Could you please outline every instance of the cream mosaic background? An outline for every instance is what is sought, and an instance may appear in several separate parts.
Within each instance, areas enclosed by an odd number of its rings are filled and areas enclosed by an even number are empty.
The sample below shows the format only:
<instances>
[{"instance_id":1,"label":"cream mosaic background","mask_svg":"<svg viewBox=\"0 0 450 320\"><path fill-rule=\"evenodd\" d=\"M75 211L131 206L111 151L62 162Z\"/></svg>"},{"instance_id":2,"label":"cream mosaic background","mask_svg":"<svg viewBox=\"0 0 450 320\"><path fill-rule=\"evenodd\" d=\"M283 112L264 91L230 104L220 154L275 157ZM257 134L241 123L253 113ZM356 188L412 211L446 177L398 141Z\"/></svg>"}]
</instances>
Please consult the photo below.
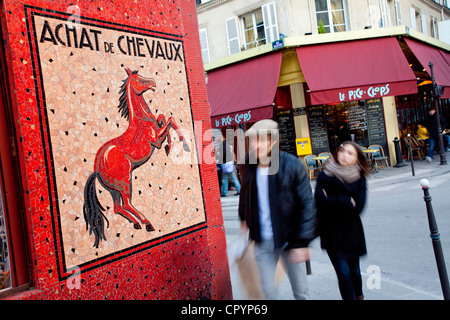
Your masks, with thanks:
<instances>
[{"instance_id":1,"label":"cream mosaic background","mask_svg":"<svg viewBox=\"0 0 450 320\"><path fill-rule=\"evenodd\" d=\"M177 61L124 55L115 47L115 53L105 52L103 45L105 41L116 44L119 35L144 37L150 42L156 39L169 43L179 44L180 42L97 27L81 25L89 29L101 31L98 36L100 51L92 50L87 47L79 48L56 45L49 40L38 43L51 141L65 260L67 269L101 257L183 229L205 221L201 184L196 152L186 73L184 62ZM119 115L119 88L127 77L124 67L137 70L141 76L154 78L157 85L156 92L146 91L144 97L154 115L173 116L188 141L191 151L187 156L191 161L184 164L174 163L173 158L178 152L183 152L176 132L171 129L172 143L172 154L168 157L163 147L155 150L148 162L132 172L133 178L133 192L132 203L152 224L156 231L147 232L144 226L139 230L121 216L114 214L112 198L108 192L96 181L98 198L105 209L105 215L109 221L109 227L105 232L107 240L100 242L99 249L93 248L94 236L89 236L83 216L84 188L87 179L94 169L94 162L97 151L104 143L122 134L128 128L128 121ZM47 20L52 30L65 21L35 16L36 38L40 39L44 21ZM65 41L65 32L60 31L61 39Z\"/></svg>"}]
</instances>

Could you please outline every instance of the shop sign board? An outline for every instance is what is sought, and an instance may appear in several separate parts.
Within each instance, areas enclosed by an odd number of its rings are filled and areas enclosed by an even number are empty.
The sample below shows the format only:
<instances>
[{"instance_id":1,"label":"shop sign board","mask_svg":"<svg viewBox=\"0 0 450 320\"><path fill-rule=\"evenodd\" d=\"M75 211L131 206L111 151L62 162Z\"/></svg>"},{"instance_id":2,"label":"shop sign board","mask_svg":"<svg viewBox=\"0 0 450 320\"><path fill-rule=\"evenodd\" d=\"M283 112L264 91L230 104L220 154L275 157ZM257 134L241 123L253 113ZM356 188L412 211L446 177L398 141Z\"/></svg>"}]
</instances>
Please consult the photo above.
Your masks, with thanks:
<instances>
[{"instance_id":1,"label":"shop sign board","mask_svg":"<svg viewBox=\"0 0 450 320\"><path fill-rule=\"evenodd\" d=\"M367 99L377 97L382 97L386 95L390 92L389 85L390 84L385 84L387 85L375 86L370 86L366 90L364 86L362 90L360 87L352 90L347 90L340 92L339 93L339 97L340 101L355 100Z\"/></svg>"},{"instance_id":2,"label":"shop sign board","mask_svg":"<svg viewBox=\"0 0 450 320\"><path fill-rule=\"evenodd\" d=\"M372 85L350 87L318 91L311 91L311 104L314 105L334 103L381 98L388 96L394 96L401 95L412 92L416 92L417 88L416 80L410 81L387 83Z\"/></svg>"},{"instance_id":3,"label":"shop sign board","mask_svg":"<svg viewBox=\"0 0 450 320\"><path fill-rule=\"evenodd\" d=\"M264 119L271 119L273 116L273 108L271 105L266 107L247 110L242 111L214 117L211 118L212 124L211 122L212 127L216 128L239 125L246 123L252 123Z\"/></svg>"}]
</instances>

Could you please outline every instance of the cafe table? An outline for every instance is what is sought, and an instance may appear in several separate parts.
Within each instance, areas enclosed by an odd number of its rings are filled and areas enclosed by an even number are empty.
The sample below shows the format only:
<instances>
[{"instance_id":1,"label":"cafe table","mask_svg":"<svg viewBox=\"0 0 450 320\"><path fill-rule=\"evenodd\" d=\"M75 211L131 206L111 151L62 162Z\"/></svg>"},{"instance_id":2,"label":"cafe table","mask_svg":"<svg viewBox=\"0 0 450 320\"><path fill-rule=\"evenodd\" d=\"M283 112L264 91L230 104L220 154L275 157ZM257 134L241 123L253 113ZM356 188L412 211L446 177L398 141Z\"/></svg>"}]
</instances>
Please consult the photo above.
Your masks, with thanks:
<instances>
[{"instance_id":1,"label":"cafe table","mask_svg":"<svg viewBox=\"0 0 450 320\"><path fill-rule=\"evenodd\" d=\"M379 152L379 149L367 149L363 150L363 153L367 154L369 159L369 160L372 170L374 169L374 165L373 156L371 156L375 153Z\"/></svg>"}]
</instances>

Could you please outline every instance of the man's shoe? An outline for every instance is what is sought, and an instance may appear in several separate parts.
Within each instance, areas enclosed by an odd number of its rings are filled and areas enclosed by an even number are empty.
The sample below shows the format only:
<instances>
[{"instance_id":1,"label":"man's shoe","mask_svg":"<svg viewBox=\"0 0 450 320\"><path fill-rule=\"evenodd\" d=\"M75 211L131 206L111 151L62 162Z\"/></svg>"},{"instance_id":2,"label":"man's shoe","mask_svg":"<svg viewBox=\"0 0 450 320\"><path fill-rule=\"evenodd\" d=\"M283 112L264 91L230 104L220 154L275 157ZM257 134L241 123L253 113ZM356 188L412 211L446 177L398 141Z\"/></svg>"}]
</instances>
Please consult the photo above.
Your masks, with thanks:
<instances>
[{"instance_id":1,"label":"man's shoe","mask_svg":"<svg viewBox=\"0 0 450 320\"><path fill-rule=\"evenodd\" d=\"M427 158L425 158L427 162L431 163L432 162L432 158L428 156L425 157Z\"/></svg>"}]
</instances>

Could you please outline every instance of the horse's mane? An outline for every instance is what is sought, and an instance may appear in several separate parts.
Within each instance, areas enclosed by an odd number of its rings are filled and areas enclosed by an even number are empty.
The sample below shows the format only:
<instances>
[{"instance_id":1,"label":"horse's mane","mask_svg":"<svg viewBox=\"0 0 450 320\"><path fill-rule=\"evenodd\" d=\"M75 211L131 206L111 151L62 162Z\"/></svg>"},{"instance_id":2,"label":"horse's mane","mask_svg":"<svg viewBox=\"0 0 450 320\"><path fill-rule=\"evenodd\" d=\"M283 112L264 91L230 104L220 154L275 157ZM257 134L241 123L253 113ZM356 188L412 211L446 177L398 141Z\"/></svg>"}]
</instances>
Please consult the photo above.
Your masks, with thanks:
<instances>
[{"instance_id":1,"label":"horse's mane","mask_svg":"<svg viewBox=\"0 0 450 320\"><path fill-rule=\"evenodd\" d=\"M123 82L120 89L119 94L121 94L120 98L119 99L119 105L118 107L120 113L121 111L121 116L125 118L129 121L129 108L127 98L127 84L129 77L127 77ZM136 70L132 72L132 74L136 74L139 72Z\"/></svg>"}]
</instances>

